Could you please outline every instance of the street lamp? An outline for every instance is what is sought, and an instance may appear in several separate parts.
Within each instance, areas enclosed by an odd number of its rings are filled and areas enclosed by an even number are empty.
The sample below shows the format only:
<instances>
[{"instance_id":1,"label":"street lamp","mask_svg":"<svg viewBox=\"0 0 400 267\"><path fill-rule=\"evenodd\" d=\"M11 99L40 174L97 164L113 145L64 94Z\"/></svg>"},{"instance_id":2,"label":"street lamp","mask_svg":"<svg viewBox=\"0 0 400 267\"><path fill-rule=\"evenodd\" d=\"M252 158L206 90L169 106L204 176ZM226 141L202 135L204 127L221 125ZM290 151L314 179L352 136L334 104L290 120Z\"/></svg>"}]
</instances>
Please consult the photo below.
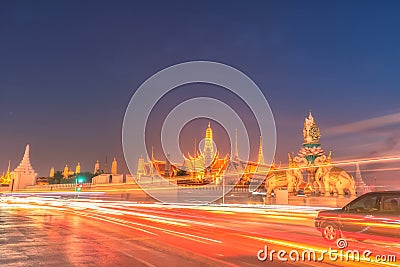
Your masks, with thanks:
<instances>
[{"instance_id":1,"label":"street lamp","mask_svg":"<svg viewBox=\"0 0 400 267\"><path fill-rule=\"evenodd\" d=\"M80 192L82 190L84 179L83 177L76 177L76 184L75 191Z\"/></svg>"}]
</instances>

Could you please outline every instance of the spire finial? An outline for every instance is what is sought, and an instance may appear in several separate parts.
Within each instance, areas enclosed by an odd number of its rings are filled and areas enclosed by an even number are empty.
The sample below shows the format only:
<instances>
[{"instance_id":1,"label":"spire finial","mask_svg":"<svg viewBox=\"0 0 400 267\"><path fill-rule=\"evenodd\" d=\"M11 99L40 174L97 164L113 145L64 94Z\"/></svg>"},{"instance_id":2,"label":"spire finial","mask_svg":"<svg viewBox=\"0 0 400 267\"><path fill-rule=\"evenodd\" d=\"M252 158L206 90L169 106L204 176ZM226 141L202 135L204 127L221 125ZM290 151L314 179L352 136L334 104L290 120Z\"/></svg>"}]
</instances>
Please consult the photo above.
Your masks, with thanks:
<instances>
[{"instance_id":1,"label":"spire finial","mask_svg":"<svg viewBox=\"0 0 400 267\"><path fill-rule=\"evenodd\" d=\"M236 161L239 157L238 152L238 136L237 129L236 127L235 134L235 151L234 158Z\"/></svg>"},{"instance_id":2,"label":"spire finial","mask_svg":"<svg viewBox=\"0 0 400 267\"><path fill-rule=\"evenodd\" d=\"M24 155L22 161L23 162L31 164L30 163L30 148L29 144L27 144L25 150Z\"/></svg>"}]
</instances>

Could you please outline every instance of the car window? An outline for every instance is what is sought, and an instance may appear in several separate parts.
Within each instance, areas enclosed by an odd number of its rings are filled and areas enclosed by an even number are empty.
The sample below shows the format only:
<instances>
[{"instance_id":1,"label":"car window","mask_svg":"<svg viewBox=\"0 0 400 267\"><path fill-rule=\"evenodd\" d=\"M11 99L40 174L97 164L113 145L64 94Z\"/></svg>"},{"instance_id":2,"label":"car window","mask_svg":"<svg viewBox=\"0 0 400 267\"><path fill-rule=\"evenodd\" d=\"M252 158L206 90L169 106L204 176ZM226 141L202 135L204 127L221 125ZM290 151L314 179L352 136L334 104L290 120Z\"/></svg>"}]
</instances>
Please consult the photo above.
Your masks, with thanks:
<instances>
[{"instance_id":1,"label":"car window","mask_svg":"<svg viewBox=\"0 0 400 267\"><path fill-rule=\"evenodd\" d=\"M378 196L366 196L349 204L347 210L351 212L364 212L379 211L380 209L379 200Z\"/></svg>"},{"instance_id":2,"label":"car window","mask_svg":"<svg viewBox=\"0 0 400 267\"><path fill-rule=\"evenodd\" d=\"M400 196L386 196L384 197L383 198L383 205L382 207L384 212L400 212Z\"/></svg>"}]
</instances>

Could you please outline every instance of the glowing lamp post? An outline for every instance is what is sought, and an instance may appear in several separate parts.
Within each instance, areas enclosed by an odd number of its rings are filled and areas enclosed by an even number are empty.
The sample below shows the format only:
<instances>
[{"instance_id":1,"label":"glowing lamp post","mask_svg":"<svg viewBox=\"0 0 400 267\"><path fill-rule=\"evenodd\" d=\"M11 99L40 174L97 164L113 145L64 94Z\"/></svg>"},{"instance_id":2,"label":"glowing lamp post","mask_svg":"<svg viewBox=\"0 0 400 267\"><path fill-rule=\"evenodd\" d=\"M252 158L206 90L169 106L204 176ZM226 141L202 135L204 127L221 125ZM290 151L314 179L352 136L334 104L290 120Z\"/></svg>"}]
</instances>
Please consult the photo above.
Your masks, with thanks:
<instances>
[{"instance_id":1,"label":"glowing lamp post","mask_svg":"<svg viewBox=\"0 0 400 267\"><path fill-rule=\"evenodd\" d=\"M85 179L82 177L77 177L76 180L76 185L75 190L76 192L80 192L81 191L83 187L83 183Z\"/></svg>"}]
</instances>

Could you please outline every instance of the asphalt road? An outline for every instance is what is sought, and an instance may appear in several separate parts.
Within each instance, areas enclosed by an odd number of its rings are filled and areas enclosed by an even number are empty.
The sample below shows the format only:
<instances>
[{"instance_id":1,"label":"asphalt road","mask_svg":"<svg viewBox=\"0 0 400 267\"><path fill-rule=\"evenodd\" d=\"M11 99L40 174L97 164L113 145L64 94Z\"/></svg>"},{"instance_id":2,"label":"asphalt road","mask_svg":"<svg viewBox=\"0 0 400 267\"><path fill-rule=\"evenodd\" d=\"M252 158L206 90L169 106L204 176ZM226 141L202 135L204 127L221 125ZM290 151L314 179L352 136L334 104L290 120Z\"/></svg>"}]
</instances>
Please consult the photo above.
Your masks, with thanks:
<instances>
[{"instance_id":1,"label":"asphalt road","mask_svg":"<svg viewBox=\"0 0 400 267\"><path fill-rule=\"evenodd\" d=\"M13 198L3 198L0 209L0 266L280 266L284 265L295 266L400 266L400 248L398 244L386 244L378 243L373 240L362 242L348 240L348 247L342 251L357 249L361 252L368 249L372 252L371 261L361 260L361 262L344 259L335 259L325 255L322 261L318 260L323 250L338 249L335 244L325 242L313 226L313 220L317 211L295 207L278 208L274 207L255 208L165 205L104 201L95 202L83 199ZM396 255L397 262L374 262L374 255ZM314 251L317 257L316 261L301 258L302 253L306 250ZM258 252L267 247L269 256L272 250L276 251L271 259L260 261L257 256L262 257L266 254ZM300 255L300 259L296 261L287 256L295 249ZM276 256L279 250L286 250L286 261L282 261Z\"/></svg>"}]
</instances>

